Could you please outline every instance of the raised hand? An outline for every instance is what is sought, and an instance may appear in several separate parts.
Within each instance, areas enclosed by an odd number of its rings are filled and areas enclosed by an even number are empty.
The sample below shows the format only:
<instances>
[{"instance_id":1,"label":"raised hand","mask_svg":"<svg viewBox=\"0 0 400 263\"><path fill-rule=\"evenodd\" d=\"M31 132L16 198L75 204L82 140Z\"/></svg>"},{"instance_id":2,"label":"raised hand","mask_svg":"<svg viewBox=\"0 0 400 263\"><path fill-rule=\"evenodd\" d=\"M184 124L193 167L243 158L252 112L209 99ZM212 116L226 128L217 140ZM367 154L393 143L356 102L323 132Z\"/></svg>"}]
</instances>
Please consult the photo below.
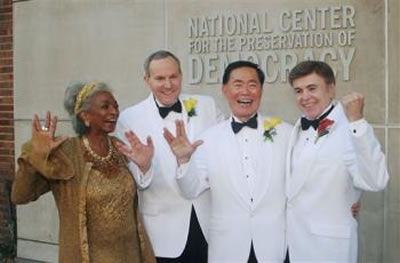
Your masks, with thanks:
<instances>
[{"instance_id":1,"label":"raised hand","mask_svg":"<svg viewBox=\"0 0 400 263\"><path fill-rule=\"evenodd\" d=\"M164 128L164 137L168 143L177 160L178 164L181 164L189 162L191 156L195 151L203 142L202 140L198 140L192 143L188 140L185 129L184 124L182 120L176 120L176 137L174 137L168 129Z\"/></svg>"},{"instance_id":2,"label":"raised hand","mask_svg":"<svg viewBox=\"0 0 400 263\"><path fill-rule=\"evenodd\" d=\"M135 163L143 173L146 173L150 168L152 160L154 153L154 148L153 143L150 136L147 137L147 145L143 144L133 131L130 130L124 133L130 145L130 147L120 142L116 142L116 146L119 152L123 154L129 159Z\"/></svg>"},{"instance_id":3,"label":"raised hand","mask_svg":"<svg viewBox=\"0 0 400 263\"><path fill-rule=\"evenodd\" d=\"M51 117L51 113L47 110L46 116L45 125L41 126L39 118L37 114L34 114L32 121L32 140L33 152L38 153L48 153L52 151L58 147L67 140L68 136L61 136L55 139L55 135L57 124L57 120L58 122L57 116Z\"/></svg>"},{"instance_id":4,"label":"raised hand","mask_svg":"<svg viewBox=\"0 0 400 263\"><path fill-rule=\"evenodd\" d=\"M347 117L350 122L356 121L362 118L363 118L364 97L361 93L355 92L353 92L343 97L342 102L342 104L344 108L345 113Z\"/></svg>"}]
</instances>

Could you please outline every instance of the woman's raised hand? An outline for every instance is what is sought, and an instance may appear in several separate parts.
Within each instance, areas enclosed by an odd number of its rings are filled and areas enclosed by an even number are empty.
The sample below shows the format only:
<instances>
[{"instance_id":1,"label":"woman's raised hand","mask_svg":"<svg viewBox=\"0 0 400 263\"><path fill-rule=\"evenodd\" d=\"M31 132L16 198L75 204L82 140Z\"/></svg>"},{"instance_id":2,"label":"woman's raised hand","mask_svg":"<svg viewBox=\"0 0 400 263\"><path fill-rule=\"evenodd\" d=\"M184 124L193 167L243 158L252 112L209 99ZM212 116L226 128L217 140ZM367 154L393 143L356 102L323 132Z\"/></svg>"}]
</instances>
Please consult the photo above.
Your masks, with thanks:
<instances>
[{"instance_id":1,"label":"woman's raised hand","mask_svg":"<svg viewBox=\"0 0 400 263\"><path fill-rule=\"evenodd\" d=\"M61 136L55 139L55 133L57 125L57 116L51 117L51 114L48 110L46 114L45 124L42 126L39 119L38 115L34 114L32 121L32 139L33 151L37 153L41 152L42 153L48 153L60 146L63 142L67 140L68 136Z\"/></svg>"}]
</instances>

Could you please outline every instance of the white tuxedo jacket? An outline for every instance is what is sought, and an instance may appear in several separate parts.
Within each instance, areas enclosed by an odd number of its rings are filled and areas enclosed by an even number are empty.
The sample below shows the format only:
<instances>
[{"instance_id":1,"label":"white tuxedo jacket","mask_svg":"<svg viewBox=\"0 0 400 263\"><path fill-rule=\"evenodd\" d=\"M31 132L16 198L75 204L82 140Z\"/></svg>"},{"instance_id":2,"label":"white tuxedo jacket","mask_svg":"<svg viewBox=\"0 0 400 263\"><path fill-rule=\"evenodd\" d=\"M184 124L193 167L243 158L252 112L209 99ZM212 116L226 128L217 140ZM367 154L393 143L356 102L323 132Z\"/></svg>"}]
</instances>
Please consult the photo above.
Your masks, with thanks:
<instances>
[{"instance_id":1,"label":"white tuxedo jacket","mask_svg":"<svg viewBox=\"0 0 400 263\"><path fill-rule=\"evenodd\" d=\"M282 123L276 127L277 134L274 138L274 142L264 140L263 131L263 117L259 115L257 132L259 141L255 150L258 157L254 168L255 174L255 188L251 197L248 189L242 164L242 157L239 146L231 127L231 119L227 120L208 130L200 137L205 143L198 147L187 166L178 171L177 181L184 195L190 198L194 198L204 191L210 192L211 209L208 236L209 248L208 252L209 262L247 262L252 241L253 243L258 262L283 262L286 251L285 240L285 189L284 185L285 175L285 163L287 146L291 128L290 124ZM250 205L253 198L254 205Z\"/></svg>"},{"instance_id":2,"label":"white tuxedo jacket","mask_svg":"<svg viewBox=\"0 0 400 263\"><path fill-rule=\"evenodd\" d=\"M363 120L359 121L359 129L353 131L346 117L341 104L338 103L327 118L334 121L333 126L329 129L329 133L319 138L316 143L312 140L312 145L299 156L293 156L292 152L301 128L300 120L297 121L290 138L287 165L286 191L287 197L287 238L291 262L357 262L357 221L353 218L350 208L359 189L370 191L378 191L384 189L388 181L388 175L384 155L380 149L380 145L374 135L371 127ZM292 170L292 158L298 158L302 169Z\"/></svg>"},{"instance_id":3,"label":"white tuxedo jacket","mask_svg":"<svg viewBox=\"0 0 400 263\"><path fill-rule=\"evenodd\" d=\"M177 185L175 177L177 168L177 161L163 135L164 122L160 116L152 94L148 98L138 104L128 108L120 114L117 125L117 134L123 141L127 142L124 132L129 129L136 133L144 143L147 136L151 136L155 149L152 165L152 173L139 179L137 167L131 162L129 165L139 186L139 209L143 217L144 223L155 253L159 257L178 257L182 252L187 241L192 205L193 203L204 235L207 227L208 215L208 194L203 195L194 201L185 199L181 194ZM180 102L190 97L196 98L198 102L195 108L196 115L189 118L182 102L182 115L188 137L192 139L207 128L215 124L223 117L216 107L213 99L205 96L189 95L180 95Z\"/></svg>"}]
</instances>

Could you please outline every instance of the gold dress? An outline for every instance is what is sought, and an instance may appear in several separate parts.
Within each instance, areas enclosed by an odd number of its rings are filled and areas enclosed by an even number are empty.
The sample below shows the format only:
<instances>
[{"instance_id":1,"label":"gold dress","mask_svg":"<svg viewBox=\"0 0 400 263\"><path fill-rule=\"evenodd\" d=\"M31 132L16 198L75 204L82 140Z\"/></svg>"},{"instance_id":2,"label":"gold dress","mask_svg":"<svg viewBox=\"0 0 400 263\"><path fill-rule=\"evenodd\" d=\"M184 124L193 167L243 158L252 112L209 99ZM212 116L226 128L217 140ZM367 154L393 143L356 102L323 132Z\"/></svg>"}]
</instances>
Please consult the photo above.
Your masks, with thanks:
<instances>
[{"instance_id":1,"label":"gold dress","mask_svg":"<svg viewBox=\"0 0 400 263\"><path fill-rule=\"evenodd\" d=\"M136 188L133 182L133 178L125 168L120 173L110 178L95 169L89 175L87 189L87 201L88 241L89 253L91 262L112 262L116 263L121 262L141 262L133 259L140 259L139 241L136 226L136 221L133 209L134 205L134 201L133 197L136 191Z\"/></svg>"},{"instance_id":2,"label":"gold dress","mask_svg":"<svg viewBox=\"0 0 400 263\"><path fill-rule=\"evenodd\" d=\"M96 162L90 162L85 156L85 148L80 137L69 139L53 152L41 155L33 155L31 143L27 143L23 147L21 155L18 159L18 170L14 181L12 193L12 201L17 204L22 204L35 200L48 190L53 193L60 217L59 254L59 262L112 262L131 263L155 262L152 249L137 210L137 195L135 182L127 167L119 156L118 168L111 171L97 168Z\"/></svg>"}]
</instances>

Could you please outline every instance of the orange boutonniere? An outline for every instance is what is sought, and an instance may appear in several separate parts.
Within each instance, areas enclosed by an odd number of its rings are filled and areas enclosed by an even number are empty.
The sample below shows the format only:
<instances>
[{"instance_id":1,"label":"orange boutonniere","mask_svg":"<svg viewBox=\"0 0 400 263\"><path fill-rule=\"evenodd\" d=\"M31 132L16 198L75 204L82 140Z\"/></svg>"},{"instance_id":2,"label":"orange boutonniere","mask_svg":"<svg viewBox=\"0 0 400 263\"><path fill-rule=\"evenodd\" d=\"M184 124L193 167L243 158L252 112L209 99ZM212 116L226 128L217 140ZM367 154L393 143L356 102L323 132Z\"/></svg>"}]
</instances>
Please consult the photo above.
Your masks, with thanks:
<instances>
[{"instance_id":1,"label":"orange boutonniere","mask_svg":"<svg viewBox=\"0 0 400 263\"><path fill-rule=\"evenodd\" d=\"M334 123L334 121L330 119L324 118L325 119L321 120L317 129L317 136L315 140L315 144L317 142L319 138L329 133L330 130Z\"/></svg>"}]
</instances>

